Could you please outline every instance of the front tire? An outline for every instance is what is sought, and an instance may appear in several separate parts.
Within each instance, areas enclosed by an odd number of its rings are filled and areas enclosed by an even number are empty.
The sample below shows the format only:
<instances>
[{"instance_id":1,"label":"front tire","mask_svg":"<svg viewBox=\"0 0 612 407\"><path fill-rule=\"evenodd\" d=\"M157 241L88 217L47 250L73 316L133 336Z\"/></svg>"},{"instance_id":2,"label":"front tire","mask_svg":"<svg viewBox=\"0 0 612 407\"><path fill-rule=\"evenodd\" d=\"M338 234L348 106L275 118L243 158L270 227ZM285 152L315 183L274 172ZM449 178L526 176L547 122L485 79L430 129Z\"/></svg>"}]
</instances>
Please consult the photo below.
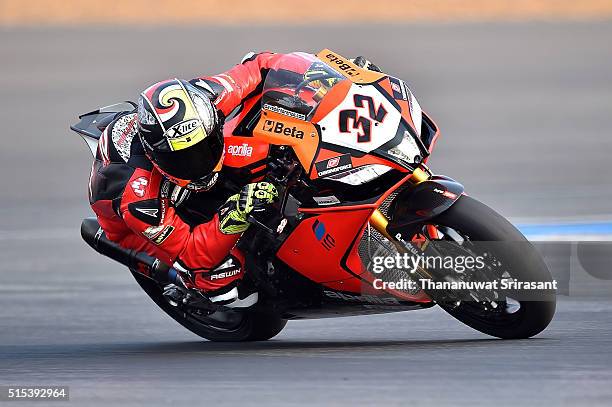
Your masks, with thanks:
<instances>
[{"instance_id":1,"label":"front tire","mask_svg":"<svg viewBox=\"0 0 612 407\"><path fill-rule=\"evenodd\" d=\"M264 341L272 338L281 332L287 321L276 315L248 309L213 314L209 317L193 315L169 304L163 296L162 291L157 283L135 271L130 271L140 286L147 294L160 308L181 325L200 337L211 341L226 342Z\"/></svg>"},{"instance_id":2,"label":"front tire","mask_svg":"<svg viewBox=\"0 0 612 407\"><path fill-rule=\"evenodd\" d=\"M552 282L552 277L540 254L514 226L503 217L484 204L466 195L459 197L457 202L446 211L430 221L432 224L447 227L465 234L473 241L490 242L519 242L521 243L504 245L504 250L499 250L493 254L508 267L511 275L521 281L533 281ZM468 303L458 306L438 300L439 305L452 316L474 329L489 335L505 339L513 339L528 338L538 334L548 326L554 315L556 306L555 292L546 291L541 300L535 301L518 300L519 308L511 318L501 319L487 318L476 312L474 305Z\"/></svg>"}]
</instances>

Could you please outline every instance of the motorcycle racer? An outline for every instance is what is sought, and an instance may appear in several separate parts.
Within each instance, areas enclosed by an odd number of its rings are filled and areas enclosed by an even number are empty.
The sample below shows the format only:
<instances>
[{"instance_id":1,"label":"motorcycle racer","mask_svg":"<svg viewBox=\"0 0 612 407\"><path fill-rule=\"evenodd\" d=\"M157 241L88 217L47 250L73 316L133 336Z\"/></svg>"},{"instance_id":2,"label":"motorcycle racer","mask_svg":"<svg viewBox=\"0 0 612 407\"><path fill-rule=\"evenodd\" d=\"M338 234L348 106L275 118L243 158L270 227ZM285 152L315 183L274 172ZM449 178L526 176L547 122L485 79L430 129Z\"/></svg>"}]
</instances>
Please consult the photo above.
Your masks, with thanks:
<instances>
[{"instance_id":1,"label":"motorcycle racer","mask_svg":"<svg viewBox=\"0 0 612 407\"><path fill-rule=\"evenodd\" d=\"M242 233L249 227L248 215L273 203L279 197L276 188L271 183L259 182L245 185L235 194L224 185L224 157L223 126L224 118L251 98L259 97L267 72L271 69L297 72L303 62L289 54L264 53L246 55L240 64L221 74L196 78L189 81L174 79L159 82L144 90L140 95L137 111L120 116L107 126L100 138L90 178L89 193L90 204L108 238L126 248L147 253L178 270L181 282L189 289L202 290L212 302L225 305L242 304L238 283L244 276L243 256L235 246ZM202 196L198 209L206 212L209 221L193 225L181 216L181 206L189 205L190 195ZM355 62L370 69L378 69L366 60L357 58Z\"/></svg>"},{"instance_id":2,"label":"motorcycle racer","mask_svg":"<svg viewBox=\"0 0 612 407\"><path fill-rule=\"evenodd\" d=\"M223 74L186 81L175 79L160 82L144 90L138 102L118 103L79 115L79 122L70 127L84 139L96 157L90 183L90 197L99 219L87 218L81 222L81 237L95 251L129 268L137 283L162 311L199 337L215 341L267 340L280 332L288 320L404 311L440 306L454 318L483 333L502 338L526 338L538 334L550 323L556 307L554 281L540 254L512 224L488 206L464 193L464 187L452 178L432 172L426 165L440 132L433 120L422 110L404 81L375 69L370 63L357 64L326 48L315 55L304 53L250 55L243 63ZM411 279L455 282L512 280L553 284L527 293L520 287L499 291L493 287L445 287L397 284ZM385 263L385 270L376 270L377 259L394 257L394 253L440 258L461 257L450 265L432 262L411 271ZM465 257L484 258L487 267L466 270ZM497 242L482 249L464 242Z\"/></svg>"}]
</instances>

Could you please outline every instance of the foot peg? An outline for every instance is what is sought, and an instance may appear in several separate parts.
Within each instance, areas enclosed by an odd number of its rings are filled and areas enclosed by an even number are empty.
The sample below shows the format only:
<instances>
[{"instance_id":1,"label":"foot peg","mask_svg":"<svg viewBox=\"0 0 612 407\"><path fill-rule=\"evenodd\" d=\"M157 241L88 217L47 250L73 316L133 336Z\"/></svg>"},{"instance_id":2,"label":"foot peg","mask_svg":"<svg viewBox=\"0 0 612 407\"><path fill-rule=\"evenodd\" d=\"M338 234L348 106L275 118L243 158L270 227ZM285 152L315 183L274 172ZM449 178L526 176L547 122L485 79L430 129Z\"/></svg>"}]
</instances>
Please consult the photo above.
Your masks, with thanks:
<instances>
[{"instance_id":1,"label":"foot peg","mask_svg":"<svg viewBox=\"0 0 612 407\"><path fill-rule=\"evenodd\" d=\"M195 308L212 312L216 310L217 306L212 303L205 295L196 290L190 290L183 285L182 286L179 281L177 284L172 283L165 286L164 288L163 295L170 305L177 307L181 306L182 307Z\"/></svg>"}]
</instances>

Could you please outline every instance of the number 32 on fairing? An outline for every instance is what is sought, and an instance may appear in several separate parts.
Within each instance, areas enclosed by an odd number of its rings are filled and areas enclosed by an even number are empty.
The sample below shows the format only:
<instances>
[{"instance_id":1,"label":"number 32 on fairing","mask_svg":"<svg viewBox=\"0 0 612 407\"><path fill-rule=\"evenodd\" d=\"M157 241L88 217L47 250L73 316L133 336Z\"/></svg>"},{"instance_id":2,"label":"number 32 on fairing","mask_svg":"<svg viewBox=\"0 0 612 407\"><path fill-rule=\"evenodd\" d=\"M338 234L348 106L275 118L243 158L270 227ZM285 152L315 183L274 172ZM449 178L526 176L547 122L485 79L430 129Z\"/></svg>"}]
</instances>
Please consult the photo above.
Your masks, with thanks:
<instances>
[{"instance_id":1,"label":"number 32 on fairing","mask_svg":"<svg viewBox=\"0 0 612 407\"><path fill-rule=\"evenodd\" d=\"M364 152L369 152L383 145L395 137L398 126L401 119L401 113L373 86L361 86L353 84L343 102L337 106L319 122L322 130L322 141Z\"/></svg>"}]
</instances>

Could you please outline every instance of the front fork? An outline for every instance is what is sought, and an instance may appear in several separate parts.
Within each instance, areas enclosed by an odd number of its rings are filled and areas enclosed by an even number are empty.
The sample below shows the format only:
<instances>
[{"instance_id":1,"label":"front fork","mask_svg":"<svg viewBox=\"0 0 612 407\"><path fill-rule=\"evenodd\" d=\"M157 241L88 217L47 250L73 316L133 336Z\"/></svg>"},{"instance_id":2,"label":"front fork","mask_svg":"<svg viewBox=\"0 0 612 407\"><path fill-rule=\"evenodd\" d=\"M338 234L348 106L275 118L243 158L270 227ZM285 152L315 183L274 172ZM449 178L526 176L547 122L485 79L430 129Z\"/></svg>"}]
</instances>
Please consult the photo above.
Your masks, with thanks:
<instances>
[{"instance_id":1,"label":"front fork","mask_svg":"<svg viewBox=\"0 0 612 407\"><path fill-rule=\"evenodd\" d=\"M390 235L387 229L389 222L388 218L377 208L372 214L369 221L370 225L396 246L398 244L403 247L403 244L396 238ZM428 180L431 176L430 170L424 165L423 165L415 170L407 181L413 185L417 185L422 182ZM406 251L405 247L402 251Z\"/></svg>"},{"instance_id":2,"label":"front fork","mask_svg":"<svg viewBox=\"0 0 612 407\"><path fill-rule=\"evenodd\" d=\"M379 209L375 209L369 220L370 225L391 242L396 248L400 254L409 253L412 252L406 248L406 243L395 236L393 236L388 232L387 227L389 224L389 220ZM424 165L416 169L407 181L408 182L415 186L424 181L429 180L432 174L429 169ZM417 267L416 272L420 277L430 279L432 278L431 274L421 267Z\"/></svg>"}]
</instances>

